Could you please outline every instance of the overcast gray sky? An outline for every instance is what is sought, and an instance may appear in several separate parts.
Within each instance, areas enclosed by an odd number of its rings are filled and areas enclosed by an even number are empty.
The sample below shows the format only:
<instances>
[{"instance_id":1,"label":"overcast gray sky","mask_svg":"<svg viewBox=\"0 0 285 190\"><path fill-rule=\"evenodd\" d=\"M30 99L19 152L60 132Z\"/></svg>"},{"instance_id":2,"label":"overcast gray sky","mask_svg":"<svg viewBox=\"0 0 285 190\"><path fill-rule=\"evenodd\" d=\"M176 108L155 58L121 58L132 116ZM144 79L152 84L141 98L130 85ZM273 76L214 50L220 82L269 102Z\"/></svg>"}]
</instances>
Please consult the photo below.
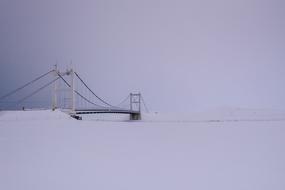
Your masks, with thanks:
<instances>
[{"instance_id":1,"label":"overcast gray sky","mask_svg":"<svg viewBox=\"0 0 285 190\"><path fill-rule=\"evenodd\" d=\"M285 108L285 62L285 11L285 0L144 0L0 0L0 95L48 70L58 61L60 67L66 69L71 59L75 68L88 83L93 90L101 96L113 103L119 102L123 98L131 91L141 91L151 110L164 111L194 111L226 106L235 107L258 108Z\"/></svg>"}]
</instances>

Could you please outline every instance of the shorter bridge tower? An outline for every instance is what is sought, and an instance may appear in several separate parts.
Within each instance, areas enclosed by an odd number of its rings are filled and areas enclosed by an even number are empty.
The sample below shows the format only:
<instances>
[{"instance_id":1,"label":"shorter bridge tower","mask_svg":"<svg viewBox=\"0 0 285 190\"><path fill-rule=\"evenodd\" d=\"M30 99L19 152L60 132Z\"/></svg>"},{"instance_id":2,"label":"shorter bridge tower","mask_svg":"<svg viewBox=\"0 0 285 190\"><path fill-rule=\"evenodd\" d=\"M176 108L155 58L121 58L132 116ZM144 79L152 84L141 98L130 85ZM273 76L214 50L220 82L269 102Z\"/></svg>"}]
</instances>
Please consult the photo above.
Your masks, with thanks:
<instances>
[{"instance_id":1,"label":"shorter bridge tower","mask_svg":"<svg viewBox=\"0 0 285 190\"><path fill-rule=\"evenodd\" d=\"M132 111L136 111L132 113L130 115L130 120L141 120L141 93L130 93L130 110Z\"/></svg>"}]
</instances>

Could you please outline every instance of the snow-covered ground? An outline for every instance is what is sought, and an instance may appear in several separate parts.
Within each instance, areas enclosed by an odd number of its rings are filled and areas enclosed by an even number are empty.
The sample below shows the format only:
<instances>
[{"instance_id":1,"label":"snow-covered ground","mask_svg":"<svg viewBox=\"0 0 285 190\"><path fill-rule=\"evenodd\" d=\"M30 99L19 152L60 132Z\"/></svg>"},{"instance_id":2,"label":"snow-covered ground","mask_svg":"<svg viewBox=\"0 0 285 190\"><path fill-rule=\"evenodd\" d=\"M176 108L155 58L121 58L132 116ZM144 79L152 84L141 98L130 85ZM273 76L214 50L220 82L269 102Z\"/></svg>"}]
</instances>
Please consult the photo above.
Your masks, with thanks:
<instances>
[{"instance_id":1,"label":"snow-covered ground","mask_svg":"<svg viewBox=\"0 0 285 190\"><path fill-rule=\"evenodd\" d=\"M270 189L279 190L285 189L285 112L281 111L230 109L197 114L179 115L145 114L142 121L136 122L125 121L128 115L118 116L109 116L99 115L93 118L89 116L84 117L82 121L78 121L59 111L52 112L48 110L36 111L24 111L0 112L0 190L95 190L147 190L200 189L230 190L266 190Z\"/></svg>"}]
</instances>

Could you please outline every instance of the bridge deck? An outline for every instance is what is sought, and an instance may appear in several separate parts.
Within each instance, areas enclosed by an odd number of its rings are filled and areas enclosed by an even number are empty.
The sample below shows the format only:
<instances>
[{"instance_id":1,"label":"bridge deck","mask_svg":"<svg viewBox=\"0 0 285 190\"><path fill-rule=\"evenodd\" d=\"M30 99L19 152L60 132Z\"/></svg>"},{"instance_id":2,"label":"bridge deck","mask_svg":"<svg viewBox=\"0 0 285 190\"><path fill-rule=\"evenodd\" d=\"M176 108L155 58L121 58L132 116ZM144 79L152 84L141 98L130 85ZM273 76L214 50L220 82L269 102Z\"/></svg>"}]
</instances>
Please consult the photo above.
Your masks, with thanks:
<instances>
[{"instance_id":1,"label":"bridge deck","mask_svg":"<svg viewBox=\"0 0 285 190\"><path fill-rule=\"evenodd\" d=\"M95 114L106 113L110 113L127 114L140 114L140 111L131 110L117 109L76 109L75 112L77 114Z\"/></svg>"}]
</instances>

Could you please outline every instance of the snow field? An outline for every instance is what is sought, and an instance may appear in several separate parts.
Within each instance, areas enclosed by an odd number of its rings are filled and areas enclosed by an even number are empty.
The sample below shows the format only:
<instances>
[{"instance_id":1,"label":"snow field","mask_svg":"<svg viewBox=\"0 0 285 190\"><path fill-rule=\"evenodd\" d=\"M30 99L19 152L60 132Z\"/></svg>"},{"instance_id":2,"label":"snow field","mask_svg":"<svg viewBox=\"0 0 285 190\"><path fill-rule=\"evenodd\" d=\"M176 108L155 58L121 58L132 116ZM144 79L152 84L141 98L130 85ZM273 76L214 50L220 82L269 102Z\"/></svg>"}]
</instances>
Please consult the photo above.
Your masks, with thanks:
<instances>
[{"instance_id":1,"label":"snow field","mask_svg":"<svg viewBox=\"0 0 285 190\"><path fill-rule=\"evenodd\" d=\"M179 122L163 120L167 116L145 116L147 121L133 122L113 122L86 120L80 121L71 119L61 112L40 111L16 112L17 120L13 112L0 114L0 189L11 190L36 190L40 189L49 190L105 189L109 190L113 189L128 190L162 189L166 190L179 189L185 189L250 190L255 189L262 190L269 189L280 190L285 188L285 155L284 151L285 139L285 122L281 120L271 121L251 121L219 122L215 121L195 122L180 122L185 119L175 118ZM252 115L247 115L249 119ZM272 120L272 112L270 116Z\"/></svg>"}]
</instances>

